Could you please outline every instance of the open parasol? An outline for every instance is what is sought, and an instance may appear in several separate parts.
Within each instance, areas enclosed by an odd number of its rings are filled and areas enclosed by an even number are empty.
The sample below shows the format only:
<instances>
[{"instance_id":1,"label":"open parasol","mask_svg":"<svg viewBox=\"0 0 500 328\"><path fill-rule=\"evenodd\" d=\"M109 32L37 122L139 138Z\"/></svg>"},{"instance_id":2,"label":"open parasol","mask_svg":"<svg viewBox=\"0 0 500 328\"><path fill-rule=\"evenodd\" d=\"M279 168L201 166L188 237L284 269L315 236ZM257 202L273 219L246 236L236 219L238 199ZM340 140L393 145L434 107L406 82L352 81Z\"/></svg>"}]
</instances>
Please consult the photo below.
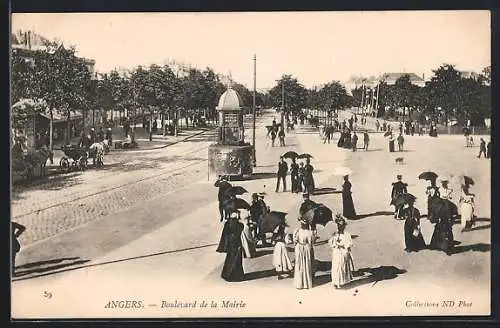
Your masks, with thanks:
<instances>
[{"instance_id":1,"label":"open parasol","mask_svg":"<svg viewBox=\"0 0 500 328\"><path fill-rule=\"evenodd\" d=\"M391 131L386 131L388 132L385 132L383 136L386 137L390 136L392 133Z\"/></svg>"},{"instance_id":2,"label":"open parasol","mask_svg":"<svg viewBox=\"0 0 500 328\"><path fill-rule=\"evenodd\" d=\"M433 172L427 171L428 172L424 172L419 175L418 178L421 179L429 181L434 181L436 180L438 176L437 174Z\"/></svg>"},{"instance_id":3,"label":"open parasol","mask_svg":"<svg viewBox=\"0 0 500 328\"><path fill-rule=\"evenodd\" d=\"M463 176L460 176L461 182L465 185L474 185L474 180L470 177L465 175L461 175Z\"/></svg>"},{"instance_id":4,"label":"open parasol","mask_svg":"<svg viewBox=\"0 0 500 328\"><path fill-rule=\"evenodd\" d=\"M299 157L297 158L302 159L309 158L313 158L313 156L307 153L304 153L297 156Z\"/></svg>"},{"instance_id":5,"label":"open parasol","mask_svg":"<svg viewBox=\"0 0 500 328\"><path fill-rule=\"evenodd\" d=\"M282 155L285 158L289 158L291 159L299 157L299 154L294 151L289 151Z\"/></svg>"},{"instance_id":6,"label":"open parasol","mask_svg":"<svg viewBox=\"0 0 500 328\"><path fill-rule=\"evenodd\" d=\"M242 195L248 192L246 189L240 186L230 186L225 193L227 195L234 196L238 195Z\"/></svg>"},{"instance_id":7,"label":"open parasol","mask_svg":"<svg viewBox=\"0 0 500 328\"><path fill-rule=\"evenodd\" d=\"M232 213L236 211L237 210L242 209L249 210L250 208L250 204L248 204L248 202L243 199L237 198L234 198L224 201L222 205L225 211Z\"/></svg>"},{"instance_id":8,"label":"open parasol","mask_svg":"<svg viewBox=\"0 0 500 328\"><path fill-rule=\"evenodd\" d=\"M328 222L333 221L333 217L332 212L329 208L322 204L319 204L319 205L309 210L305 213L303 217L311 224L314 225L319 224L325 226Z\"/></svg>"},{"instance_id":9,"label":"open parasol","mask_svg":"<svg viewBox=\"0 0 500 328\"><path fill-rule=\"evenodd\" d=\"M403 193L405 194L400 194L395 197L391 203L397 207L404 206L402 205L413 203L415 202L416 198L414 195L407 193Z\"/></svg>"},{"instance_id":10,"label":"open parasol","mask_svg":"<svg viewBox=\"0 0 500 328\"><path fill-rule=\"evenodd\" d=\"M286 225L286 221L285 218L287 214L288 213L276 211L271 211L262 217L262 219L261 228L263 233L268 233L274 232L277 227Z\"/></svg>"}]
</instances>

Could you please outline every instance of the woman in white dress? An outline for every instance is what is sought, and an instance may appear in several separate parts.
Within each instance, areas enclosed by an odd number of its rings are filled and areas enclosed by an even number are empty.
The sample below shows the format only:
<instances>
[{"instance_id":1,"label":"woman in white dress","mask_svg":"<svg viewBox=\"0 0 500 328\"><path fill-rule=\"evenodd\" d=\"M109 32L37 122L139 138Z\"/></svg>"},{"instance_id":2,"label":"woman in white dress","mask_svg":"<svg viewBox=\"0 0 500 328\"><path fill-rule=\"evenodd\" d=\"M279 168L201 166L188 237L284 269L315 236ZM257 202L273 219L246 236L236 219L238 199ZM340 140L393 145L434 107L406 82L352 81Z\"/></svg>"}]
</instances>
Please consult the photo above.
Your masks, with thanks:
<instances>
[{"instance_id":1,"label":"woman in white dress","mask_svg":"<svg viewBox=\"0 0 500 328\"><path fill-rule=\"evenodd\" d=\"M303 219L299 219L301 226L294 232L295 254L294 283L295 288L300 289L307 289L312 288L313 280L313 272L312 268L313 254L312 250L314 238L311 230L309 230L309 225L307 221Z\"/></svg>"},{"instance_id":2,"label":"woman in white dress","mask_svg":"<svg viewBox=\"0 0 500 328\"><path fill-rule=\"evenodd\" d=\"M462 231L465 231L472 226L472 221L474 213L474 197L475 195L469 192L469 185L462 185L462 190L459 202L460 206L461 222Z\"/></svg>"},{"instance_id":3,"label":"woman in white dress","mask_svg":"<svg viewBox=\"0 0 500 328\"><path fill-rule=\"evenodd\" d=\"M351 253L351 249L353 245L351 235L347 232L345 232L346 220L338 213L336 216L335 222L337 223L338 231L334 233L329 240L329 244L332 249L332 267L331 272L332 282L335 288L339 288L353 280L353 275L354 267Z\"/></svg>"}]
</instances>

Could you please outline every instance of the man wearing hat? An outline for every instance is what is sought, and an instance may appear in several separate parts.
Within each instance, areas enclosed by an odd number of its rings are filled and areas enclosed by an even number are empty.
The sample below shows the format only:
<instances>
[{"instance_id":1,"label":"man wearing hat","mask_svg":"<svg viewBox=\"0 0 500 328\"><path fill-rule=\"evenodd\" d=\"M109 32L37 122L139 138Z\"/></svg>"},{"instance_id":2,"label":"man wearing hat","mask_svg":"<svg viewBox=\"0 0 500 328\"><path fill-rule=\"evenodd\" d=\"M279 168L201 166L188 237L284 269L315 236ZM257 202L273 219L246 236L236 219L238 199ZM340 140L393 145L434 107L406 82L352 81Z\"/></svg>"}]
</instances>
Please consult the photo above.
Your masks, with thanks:
<instances>
[{"instance_id":1,"label":"man wearing hat","mask_svg":"<svg viewBox=\"0 0 500 328\"><path fill-rule=\"evenodd\" d=\"M399 195L408 193L407 188L408 185L402 181L402 175L398 174L400 175L397 175L397 182L393 182L392 184L391 201L390 205L395 205L395 201L396 199ZM400 213L399 214L401 207L399 206L395 207L394 218L398 218Z\"/></svg>"},{"instance_id":2,"label":"man wearing hat","mask_svg":"<svg viewBox=\"0 0 500 328\"><path fill-rule=\"evenodd\" d=\"M228 183L220 183L223 182L227 182L227 178L224 176L220 175L215 185L219 188L218 193L219 210L220 216L220 222L224 221L223 220L228 218L228 213L225 213L223 205L224 201L227 199L226 194L227 190L232 186Z\"/></svg>"},{"instance_id":3,"label":"man wearing hat","mask_svg":"<svg viewBox=\"0 0 500 328\"><path fill-rule=\"evenodd\" d=\"M278 164L277 181L276 188L276 192L280 191L279 190L280 184L280 180L284 181L283 182L283 190L285 193L286 189L286 178L288 170L288 166L286 162L284 161L284 157L282 156L280 156L280 160Z\"/></svg>"},{"instance_id":4,"label":"man wearing hat","mask_svg":"<svg viewBox=\"0 0 500 328\"><path fill-rule=\"evenodd\" d=\"M106 133L106 139L108 140L108 144L111 148L112 144L112 131L111 127L108 127Z\"/></svg>"},{"instance_id":5,"label":"man wearing hat","mask_svg":"<svg viewBox=\"0 0 500 328\"><path fill-rule=\"evenodd\" d=\"M252 193L252 203L250 207L250 214L253 225L252 226L252 230L257 240L262 238L261 227L262 223L262 219L265 214L267 214L267 206L262 198L256 193Z\"/></svg>"}]
</instances>

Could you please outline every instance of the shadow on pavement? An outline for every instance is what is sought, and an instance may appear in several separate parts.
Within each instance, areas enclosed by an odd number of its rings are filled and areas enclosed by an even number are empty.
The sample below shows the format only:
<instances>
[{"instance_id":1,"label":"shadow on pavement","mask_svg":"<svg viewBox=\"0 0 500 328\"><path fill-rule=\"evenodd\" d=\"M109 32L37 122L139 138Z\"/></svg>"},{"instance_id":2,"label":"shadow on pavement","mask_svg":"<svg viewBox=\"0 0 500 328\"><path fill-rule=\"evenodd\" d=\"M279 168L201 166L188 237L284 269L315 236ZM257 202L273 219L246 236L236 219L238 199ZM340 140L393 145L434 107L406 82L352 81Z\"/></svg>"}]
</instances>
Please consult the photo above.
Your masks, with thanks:
<instances>
[{"instance_id":1,"label":"shadow on pavement","mask_svg":"<svg viewBox=\"0 0 500 328\"><path fill-rule=\"evenodd\" d=\"M277 174L277 173L266 172L264 173L256 173L252 174L251 178L249 179L254 180L267 179L276 178Z\"/></svg>"},{"instance_id":2,"label":"shadow on pavement","mask_svg":"<svg viewBox=\"0 0 500 328\"><path fill-rule=\"evenodd\" d=\"M120 172L127 172L140 170L151 169L155 169L159 167L160 166L159 162L155 161L141 161L138 163L130 164L122 163L104 164L104 166L100 169L105 171Z\"/></svg>"},{"instance_id":3,"label":"shadow on pavement","mask_svg":"<svg viewBox=\"0 0 500 328\"><path fill-rule=\"evenodd\" d=\"M22 277L27 275L36 274L46 274L52 271L83 264L89 262L89 260L82 260L78 257L74 258L66 258L30 263L16 267L16 271L13 275L13 277ZM27 270L20 271L21 268L26 268ZM14 279L17 280L23 280L21 279ZM60 263L64 261L66 263Z\"/></svg>"},{"instance_id":4,"label":"shadow on pavement","mask_svg":"<svg viewBox=\"0 0 500 328\"><path fill-rule=\"evenodd\" d=\"M480 230L489 229L491 228L491 224L486 224L488 225L485 225L474 227L468 230L471 231L475 231Z\"/></svg>"},{"instance_id":5,"label":"shadow on pavement","mask_svg":"<svg viewBox=\"0 0 500 328\"><path fill-rule=\"evenodd\" d=\"M69 173L63 173L59 171L58 172L50 176L29 182L24 182L21 184L12 187L12 199L14 200L22 198L21 194L25 191L30 190L58 190L69 187L79 184L78 177L83 173L80 171Z\"/></svg>"},{"instance_id":6,"label":"shadow on pavement","mask_svg":"<svg viewBox=\"0 0 500 328\"><path fill-rule=\"evenodd\" d=\"M315 196L316 195L334 194L337 194L342 192L340 191L335 188L330 188L327 187L323 188L315 188L314 192L311 194Z\"/></svg>"},{"instance_id":7,"label":"shadow on pavement","mask_svg":"<svg viewBox=\"0 0 500 328\"><path fill-rule=\"evenodd\" d=\"M384 211L376 211L378 212L368 213L370 214L357 215L356 218L349 220L359 220L370 217L377 216L381 216L394 215L394 212Z\"/></svg>"},{"instance_id":8,"label":"shadow on pavement","mask_svg":"<svg viewBox=\"0 0 500 328\"><path fill-rule=\"evenodd\" d=\"M14 281L30 279L64 272L76 270L84 268L95 267L110 264L118 263L133 260L148 258L163 255L199 249L209 247L218 246L218 242L213 244L208 244L204 245L185 248L182 249L172 250L155 253L143 255L121 259L109 261L98 263L83 265L79 265L87 262L90 260L76 261L79 263L74 263L70 265L78 265L77 267L65 268L61 270L49 272L37 272L41 274L26 277L22 277L18 279L14 279ZM51 270L55 270L64 267L55 268L57 267L52 267Z\"/></svg>"},{"instance_id":9,"label":"shadow on pavement","mask_svg":"<svg viewBox=\"0 0 500 328\"><path fill-rule=\"evenodd\" d=\"M452 254L457 254L466 252L470 251L477 252L487 252L491 250L491 246L490 244L482 243L476 243L476 244L460 246L453 247L450 251L449 253Z\"/></svg>"},{"instance_id":10,"label":"shadow on pavement","mask_svg":"<svg viewBox=\"0 0 500 328\"><path fill-rule=\"evenodd\" d=\"M268 277L276 276L276 271L273 269L269 269L267 270L252 272L245 274L243 281L244 280L245 281L255 280Z\"/></svg>"},{"instance_id":11,"label":"shadow on pavement","mask_svg":"<svg viewBox=\"0 0 500 328\"><path fill-rule=\"evenodd\" d=\"M372 283L372 287L378 282L380 281L393 279L397 277L401 274L408 272L406 270L400 269L394 266L382 266L375 268L362 268L352 273L356 277L362 276L368 273L368 276L358 279L354 280L342 288L347 289L351 289L360 286Z\"/></svg>"}]
</instances>

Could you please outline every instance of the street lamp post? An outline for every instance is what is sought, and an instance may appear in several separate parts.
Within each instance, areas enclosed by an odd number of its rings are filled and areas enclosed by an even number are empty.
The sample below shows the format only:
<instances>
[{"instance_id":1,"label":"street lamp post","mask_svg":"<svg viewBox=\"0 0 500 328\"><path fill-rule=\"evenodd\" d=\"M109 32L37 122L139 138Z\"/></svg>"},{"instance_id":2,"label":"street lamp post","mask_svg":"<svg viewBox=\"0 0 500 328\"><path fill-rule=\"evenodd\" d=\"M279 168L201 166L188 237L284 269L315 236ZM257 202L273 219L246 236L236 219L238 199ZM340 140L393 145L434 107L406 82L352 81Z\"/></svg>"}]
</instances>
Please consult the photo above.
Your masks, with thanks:
<instances>
[{"instance_id":1,"label":"street lamp post","mask_svg":"<svg viewBox=\"0 0 500 328\"><path fill-rule=\"evenodd\" d=\"M253 92L253 133L252 137L253 143L253 166L256 167L256 145L255 140L256 120L256 57L255 53L253 57L254 65L254 71Z\"/></svg>"},{"instance_id":2,"label":"street lamp post","mask_svg":"<svg viewBox=\"0 0 500 328\"><path fill-rule=\"evenodd\" d=\"M284 96L285 98L284 79L282 82L282 101L281 108L282 106L281 117L281 128L285 127L284 126L284 119L285 105L285 101Z\"/></svg>"}]
</instances>

